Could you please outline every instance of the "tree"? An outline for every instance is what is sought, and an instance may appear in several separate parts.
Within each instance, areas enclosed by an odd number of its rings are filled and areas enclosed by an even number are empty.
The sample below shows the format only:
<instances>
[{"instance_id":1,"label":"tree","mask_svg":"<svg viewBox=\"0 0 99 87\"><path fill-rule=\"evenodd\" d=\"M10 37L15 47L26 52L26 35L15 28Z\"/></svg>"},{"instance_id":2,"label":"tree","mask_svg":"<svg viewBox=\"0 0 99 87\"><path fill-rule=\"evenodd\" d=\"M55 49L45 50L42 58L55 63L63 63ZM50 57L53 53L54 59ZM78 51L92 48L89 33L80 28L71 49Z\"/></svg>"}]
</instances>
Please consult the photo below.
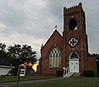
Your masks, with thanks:
<instances>
[{"instance_id":1,"label":"tree","mask_svg":"<svg viewBox=\"0 0 99 87\"><path fill-rule=\"evenodd\" d=\"M6 45L4 43L0 43L0 58L8 58L8 57L7 53L5 49L6 49Z\"/></svg>"},{"instance_id":2,"label":"tree","mask_svg":"<svg viewBox=\"0 0 99 87\"><path fill-rule=\"evenodd\" d=\"M14 44L14 46L10 45L8 48L8 53L10 57L11 58L15 59L19 59L20 55L21 47L22 46L18 44Z\"/></svg>"},{"instance_id":3,"label":"tree","mask_svg":"<svg viewBox=\"0 0 99 87\"><path fill-rule=\"evenodd\" d=\"M8 53L11 58L18 61L19 60L18 64L26 62L30 62L31 61L33 63L37 61L36 56L36 52L34 51L32 51L32 47L27 45L22 45L22 46L18 44L14 44L14 46L9 46L8 49Z\"/></svg>"},{"instance_id":4,"label":"tree","mask_svg":"<svg viewBox=\"0 0 99 87\"><path fill-rule=\"evenodd\" d=\"M21 50L21 54L20 59L21 57L22 62L30 62L31 61L33 63L37 61L36 56L36 52L34 50L33 52L31 46L23 45Z\"/></svg>"},{"instance_id":5,"label":"tree","mask_svg":"<svg viewBox=\"0 0 99 87\"><path fill-rule=\"evenodd\" d=\"M17 66L21 64L20 59L20 57L21 45L17 44L14 44L14 46L10 45L8 48L8 53L7 51L9 58L9 59L11 62L13 66L17 67L19 67Z\"/></svg>"}]
</instances>

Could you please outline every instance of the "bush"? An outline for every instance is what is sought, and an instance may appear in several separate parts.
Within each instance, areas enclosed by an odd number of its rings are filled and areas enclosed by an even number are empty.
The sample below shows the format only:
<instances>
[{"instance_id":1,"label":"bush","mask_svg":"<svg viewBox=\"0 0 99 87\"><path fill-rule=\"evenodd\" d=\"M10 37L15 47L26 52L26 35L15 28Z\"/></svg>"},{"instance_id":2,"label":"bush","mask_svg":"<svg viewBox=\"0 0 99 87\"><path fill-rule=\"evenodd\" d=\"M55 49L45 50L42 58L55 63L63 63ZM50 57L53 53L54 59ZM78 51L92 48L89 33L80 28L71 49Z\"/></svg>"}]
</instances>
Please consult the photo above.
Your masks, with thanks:
<instances>
[{"instance_id":1,"label":"bush","mask_svg":"<svg viewBox=\"0 0 99 87\"><path fill-rule=\"evenodd\" d=\"M57 70L56 72L57 76L63 76L63 70Z\"/></svg>"},{"instance_id":2,"label":"bush","mask_svg":"<svg viewBox=\"0 0 99 87\"><path fill-rule=\"evenodd\" d=\"M94 76L94 72L91 70L86 70L83 72L83 76L88 77L93 77Z\"/></svg>"}]
</instances>

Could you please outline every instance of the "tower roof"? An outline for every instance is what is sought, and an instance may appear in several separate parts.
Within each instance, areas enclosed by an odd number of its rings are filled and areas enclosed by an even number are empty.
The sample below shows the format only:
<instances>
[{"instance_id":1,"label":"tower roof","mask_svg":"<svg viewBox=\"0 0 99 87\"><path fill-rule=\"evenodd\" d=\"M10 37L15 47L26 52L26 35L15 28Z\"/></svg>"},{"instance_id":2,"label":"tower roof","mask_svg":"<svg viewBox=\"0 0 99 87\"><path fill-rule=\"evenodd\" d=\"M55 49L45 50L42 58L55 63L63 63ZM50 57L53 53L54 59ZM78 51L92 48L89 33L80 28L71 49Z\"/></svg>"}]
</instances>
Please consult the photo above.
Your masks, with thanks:
<instances>
[{"instance_id":1,"label":"tower roof","mask_svg":"<svg viewBox=\"0 0 99 87\"><path fill-rule=\"evenodd\" d=\"M68 8L64 7L64 14L68 15L68 14L76 12L83 11L82 6L82 5L81 1L78 5L74 6Z\"/></svg>"}]
</instances>

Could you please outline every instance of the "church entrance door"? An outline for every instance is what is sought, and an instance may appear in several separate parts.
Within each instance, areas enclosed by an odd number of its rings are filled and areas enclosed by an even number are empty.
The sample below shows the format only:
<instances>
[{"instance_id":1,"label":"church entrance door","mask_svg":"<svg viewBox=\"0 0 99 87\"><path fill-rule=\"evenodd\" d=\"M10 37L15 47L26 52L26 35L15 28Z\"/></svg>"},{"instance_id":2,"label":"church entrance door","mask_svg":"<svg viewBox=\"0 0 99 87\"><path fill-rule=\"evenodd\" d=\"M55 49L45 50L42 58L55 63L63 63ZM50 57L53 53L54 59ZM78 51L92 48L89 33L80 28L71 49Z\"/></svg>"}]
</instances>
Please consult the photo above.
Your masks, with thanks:
<instances>
[{"instance_id":1,"label":"church entrance door","mask_svg":"<svg viewBox=\"0 0 99 87\"><path fill-rule=\"evenodd\" d=\"M70 72L79 72L79 60L78 55L74 52L72 52L69 57L69 66Z\"/></svg>"},{"instance_id":2,"label":"church entrance door","mask_svg":"<svg viewBox=\"0 0 99 87\"><path fill-rule=\"evenodd\" d=\"M70 72L79 72L79 63L78 59L74 59L76 60L70 60L69 62L69 66Z\"/></svg>"}]
</instances>

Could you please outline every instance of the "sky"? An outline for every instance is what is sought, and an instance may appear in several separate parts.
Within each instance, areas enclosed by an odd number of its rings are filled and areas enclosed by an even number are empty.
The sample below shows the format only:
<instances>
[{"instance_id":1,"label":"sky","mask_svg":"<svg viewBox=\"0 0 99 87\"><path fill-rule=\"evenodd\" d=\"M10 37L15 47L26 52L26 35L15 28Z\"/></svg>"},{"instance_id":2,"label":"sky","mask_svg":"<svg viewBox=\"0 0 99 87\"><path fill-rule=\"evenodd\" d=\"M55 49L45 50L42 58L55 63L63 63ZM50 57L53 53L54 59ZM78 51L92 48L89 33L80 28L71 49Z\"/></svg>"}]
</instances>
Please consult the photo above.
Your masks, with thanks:
<instances>
[{"instance_id":1,"label":"sky","mask_svg":"<svg viewBox=\"0 0 99 87\"><path fill-rule=\"evenodd\" d=\"M63 29L63 8L66 7L68 8L79 4L79 2L82 2L82 5L85 12L86 20L86 28L88 36L88 44L89 52L92 53L99 53L99 35L98 37L99 31L99 0L0 0L0 43L4 43L8 46L15 44L13 43L24 45L28 45L32 46L33 50L37 52L37 56L39 59L40 55L40 49L42 44L45 44L48 39L51 35L55 29L56 24L57 25L57 29L62 35Z\"/></svg>"}]
</instances>

